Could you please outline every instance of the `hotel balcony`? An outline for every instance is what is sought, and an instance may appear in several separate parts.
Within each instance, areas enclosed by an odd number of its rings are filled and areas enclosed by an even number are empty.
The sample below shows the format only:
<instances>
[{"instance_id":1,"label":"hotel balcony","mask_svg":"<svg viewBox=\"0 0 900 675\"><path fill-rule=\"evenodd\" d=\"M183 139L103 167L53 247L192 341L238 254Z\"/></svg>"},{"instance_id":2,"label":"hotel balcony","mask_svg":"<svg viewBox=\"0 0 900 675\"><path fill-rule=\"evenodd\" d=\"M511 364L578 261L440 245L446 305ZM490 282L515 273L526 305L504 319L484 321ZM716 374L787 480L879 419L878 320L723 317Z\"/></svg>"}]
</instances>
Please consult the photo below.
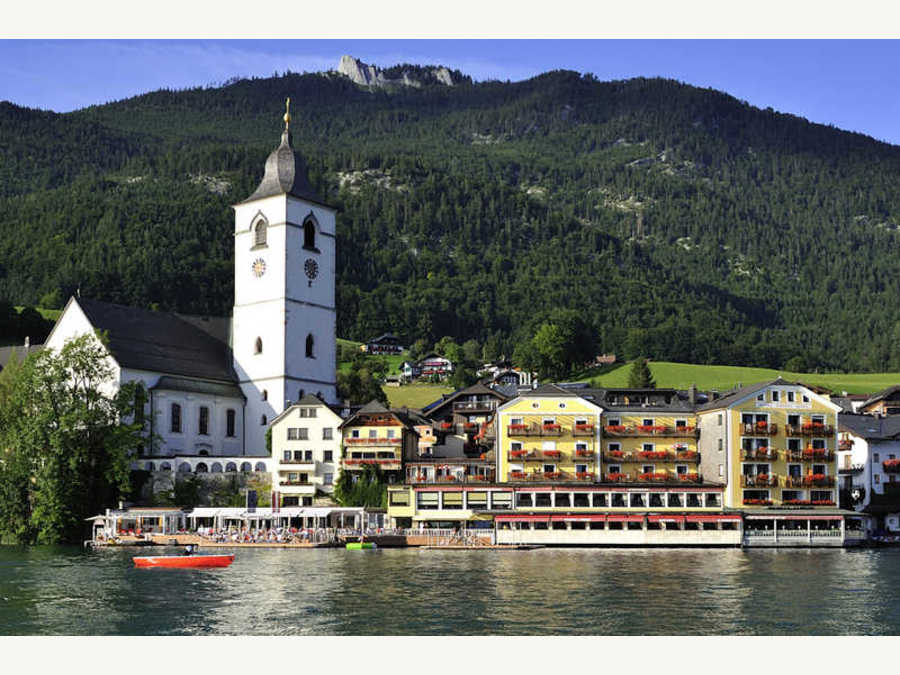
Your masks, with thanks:
<instances>
[{"instance_id":1,"label":"hotel balcony","mask_svg":"<svg viewBox=\"0 0 900 675\"><path fill-rule=\"evenodd\" d=\"M776 461L778 456L777 451L771 448L764 448L742 449L741 454L741 459L744 461L762 460L767 461Z\"/></svg>"},{"instance_id":2,"label":"hotel balcony","mask_svg":"<svg viewBox=\"0 0 900 675\"><path fill-rule=\"evenodd\" d=\"M407 477L407 484L424 485L428 485L435 484L439 485L454 484L481 484L494 482L494 475L493 472L487 475L474 474L470 475L419 476Z\"/></svg>"},{"instance_id":3,"label":"hotel balcony","mask_svg":"<svg viewBox=\"0 0 900 675\"><path fill-rule=\"evenodd\" d=\"M455 402L453 405L454 412L458 412L464 414L489 413L495 410L497 406L497 402L494 398L487 400L483 400L459 402Z\"/></svg>"},{"instance_id":4,"label":"hotel balcony","mask_svg":"<svg viewBox=\"0 0 900 675\"><path fill-rule=\"evenodd\" d=\"M308 481L301 481L297 480L293 481L285 479L286 480L279 480L278 485L282 494L291 495L314 495L316 491L316 485Z\"/></svg>"},{"instance_id":5,"label":"hotel balcony","mask_svg":"<svg viewBox=\"0 0 900 675\"><path fill-rule=\"evenodd\" d=\"M900 473L900 459L889 459L882 462L882 468L885 473L895 474L896 473Z\"/></svg>"},{"instance_id":6,"label":"hotel balcony","mask_svg":"<svg viewBox=\"0 0 900 675\"><path fill-rule=\"evenodd\" d=\"M853 447L854 441L849 439L839 440L838 449L841 451L850 451Z\"/></svg>"},{"instance_id":7,"label":"hotel balcony","mask_svg":"<svg viewBox=\"0 0 900 675\"><path fill-rule=\"evenodd\" d=\"M632 453L621 451L606 451L602 453L603 461L610 463L620 463L636 461L633 457Z\"/></svg>"},{"instance_id":8,"label":"hotel balcony","mask_svg":"<svg viewBox=\"0 0 900 675\"><path fill-rule=\"evenodd\" d=\"M788 451L785 453L786 457L786 461L795 462L832 462L835 458L834 452L826 448L818 449L808 448L800 451Z\"/></svg>"},{"instance_id":9,"label":"hotel balcony","mask_svg":"<svg viewBox=\"0 0 900 675\"><path fill-rule=\"evenodd\" d=\"M573 426L572 435L575 436L594 436L595 426L592 424L576 424Z\"/></svg>"},{"instance_id":10,"label":"hotel balcony","mask_svg":"<svg viewBox=\"0 0 900 675\"><path fill-rule=\"evenodd\" d=\"M508 452L507 458L512 461L533 461L542 459L541 451L529 450L512 450Z\"/></svg>"},{"instance_id":11,"label":"hotel balcony","mask_svg":"<svg viewBox=\"0 0 900 675\"><path fill-rule=\"evenodd\" d=\"M295 459L287 460L283 459L278 461L279 468L284 466L286 471L287 470L294 472L315 472L316 468L316 462L311 459Z\"/></svg>"},{"instance_id":12,"label":"hotel balcony","mask_svg":"<svg viewBox=\"0 0 900 675\"><path fill-rule=\"evenodd\" d=\"M577 459L583 459L589 461L594 461L596 457L596 453L594 450L584 449L576 449L573 456Z\"/></svg>"},{"instance_id":13,"label":"hotel balcony","mask_svg":"<svg viewBox=\"0 0 900 675\"><path fill-rule=\"evenodd\" d=\"M748 488L759 488L778 487L778 477L774 475L762 474L756 475L741 475L741 487Z\"/></svg>"},{"instance_id":14,"label":"hotel balcony","mask_svg":"<svg viewBox=\"0 0 900 675\"><path fill-rule=\"evenodd\" d=\"M665 471L661 472L643 473L638 473L635 475L637 482L662 483L668 482L676 479L674 474L672 472Z\"/></svg>"},{"instance_id":15,"label":"hotel balcony","mask_svg":"<svg viewBox=\"0 0 900 675\"><path fill-rule=\"evenodd\" d=\"M762 422L758 422L756 423L743 423L741 426L742 434L752 436L768 436L777 434L777 424Z\"/></svg>"},{"instance_id":16,"label":"hotel balcony","mask_svg":"<svg viewBox=\"0 0 900 675\"><path fill-rule=\"evenodd\" d=\"M655 437L676 437L699 438L699 429L695 426L639 425L635 426L613 425L603 427L604 435L614 437L646 437L650 436Z\"/></svg>"},{"instance_id":17,"label":"hotel balcony","mask_svg":"<svg viewBox=\"0 0 900 675\"><path fill-rule=\"evenodd\" d=\"M342 459L342 466L349 470L360 470L366 465L377 465L383 470L388 470L392 471L401 469L401 459L398 457L377 457L373 458L367 457L362 458L353 457Z\"/></svg>"},{"instance_id":18,"label":"hotel balcony","mask_svg":"<svg viewBox=\"0 0 900 675\"><path fill-rule=\"evenodd\" d=\"M809 475L796 477L788 476L784 478L784 488L832 487L835 485L835 477L822 474L813 474Z\"/></svg>"},{"instance_id":19,"label":"hotel balcony","mask_svg":"<svg viewBox=\"0 0 900 675\"><path fill-rule=\"evenodd\" d=\"M829 436L834 434L834 426L817 423L805 423L800 425L785 425L785 434L789 436Z\"/></svg>"},{"instance_id":20,"label":"hotel balcony","mask_svg":"<svg viewBox=\"0 0 900 675\"><path fill-rule=\"evenodd\" d=\"M850 474L848 475L857 474L863 472L865 468L865 465L861 463L854 464L847 464L838 468L838 472L841 474Z\"/></svg>"},{"instance_id":21,"label":"hotel balcony","mask_svg":"<svg viewBox=\"0 0 900 675\"><path fill-rule=\"evenodd\" d=\"M403 442L401 438L394 438L378 437L376 438L371 437L367 438L345 438L343 442L347 445L360 446L392 446L399 445Z\"/></svg>"}]
</instances>

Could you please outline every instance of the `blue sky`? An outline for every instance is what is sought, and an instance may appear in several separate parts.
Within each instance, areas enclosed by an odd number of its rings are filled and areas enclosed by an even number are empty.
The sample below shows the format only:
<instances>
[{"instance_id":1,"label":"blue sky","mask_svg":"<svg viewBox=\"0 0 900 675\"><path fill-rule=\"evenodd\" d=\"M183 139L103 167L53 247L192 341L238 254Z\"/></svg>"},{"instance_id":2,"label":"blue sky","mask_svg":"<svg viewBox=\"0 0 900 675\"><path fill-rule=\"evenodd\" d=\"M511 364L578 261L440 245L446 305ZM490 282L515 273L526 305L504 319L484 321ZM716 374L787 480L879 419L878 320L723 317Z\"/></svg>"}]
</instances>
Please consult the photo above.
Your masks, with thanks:
<instances>
[{"instance_id":1,"label":"blue sky","mask_svg":"<svg viewBox=\"0 0 900 675\"><path fill-rule=\"evenodd\" d=\"M340 55L347 53L382 67L401 62L438 63L457 68L477 79L521 80L548 70L562 68L592 73L602 80L647 76L661 76L727 92L754 105L779 110L900 145L900 40L158 40L1 40L0 45L0 98L17 104L63 112L163 88L181 88L219 83L233 76L269 76L275 71L318 71L336 68Z\"/></svg>"}]
</instances>

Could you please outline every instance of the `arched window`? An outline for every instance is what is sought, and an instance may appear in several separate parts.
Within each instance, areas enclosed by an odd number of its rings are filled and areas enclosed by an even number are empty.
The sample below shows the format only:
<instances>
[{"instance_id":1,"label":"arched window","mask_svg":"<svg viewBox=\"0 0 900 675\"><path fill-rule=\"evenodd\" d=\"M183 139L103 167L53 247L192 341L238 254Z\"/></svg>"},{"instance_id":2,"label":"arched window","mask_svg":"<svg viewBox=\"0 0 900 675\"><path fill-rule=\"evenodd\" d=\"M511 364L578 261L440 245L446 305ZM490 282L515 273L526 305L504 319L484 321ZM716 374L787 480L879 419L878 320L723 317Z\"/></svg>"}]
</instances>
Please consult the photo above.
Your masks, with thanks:
<instances>
[{"instance_id":1,"label":"arched window","mask_svg":"<svg viewBox=\"0 0 900 675\"><path fill-rule=\"evenodd\" d=\"M304 241L303 248L310 250L317 250L315 245L316 227L314 219L310 217L305 220L303 225L304 237Z\"/></svg>"},{"instance_id":2,"label":"arched window","mask_svg":"<svg viewBox=\"0 0 900 675\"><path fill-rule=\"evenodd\" d=\"M252 469L252 465L248 462L242 462L240 467L240 471L243 472L250 472Z\"/></svg>"},{"instance_id":3,"label":"arched window","mask_svg":"<svg viewBox=\"0 0 900 675\"><path fill-rule=\"evenodd\" d=\"M211 473L221 473L222 471L222 465L218 462L214 462L211 466Z\"/></svg>"},{"instance_id":4,"label":"arched window","mask_svg":"<svg viewBox=\"0 0 900 675\"><path fill-rule=\"evenodd\" d=\"M228 409L226 412L226 437L235 437L236 415L236 411L233 409Z\"/></svg>"},{"instance_id":5,"label":"arched window","mask_svg":"<svg viewBox=\"0 0 900 675\"><path fill-rule=\"evenodd\" d=\"M267 417L266 415L262 415L261 418L261 424L262 426L266 426L267 424Z\"/></svg>"},{"instance_id":6,"label":"arched window","mask_svg":"<svg viewBox=\"0 0 900 675\"><path fill-rule=\"evenodd\" d=\"M265 463L261 462L257 462L255 466L255 471L258 472L262 472L266 471L266 467Z\"/></svg>"},{"instance_id":7,"label":"arched window","mask_svg":"<svg viewBox=\"0 0 900 675\"><path fill-rule=\"evenodd\" d=\"M318 391L316 395L320 400L324 400L323 397L323 395L321 391Z\"/></svg>"},{"instance_id":8,"label":"arched window","mask_svg":"<svg viewBox=\"0 0 900 675\"><path fill-rule=\"evenodd\" d=\"M201 406L199 409L198 422L198 435L209 435L209 408L205 406Z\"/></svg>"},{"instance_id":9,"label":"arched window","mask_svg":"<svg viewBox=\"0 0 900 675\"><path fill-rule=\"evenodd\" d=\"M153 462L147 462L144 468L148 471L155 471L155 467Z\"/></svg>"},{"instance_id":10,"label":"arched window","mask_svg":"<svg viewBox=\"0 0 900 675\"><path fill-rule=\"evenodd\" d=\"M186 462L182 462L178 467L178 472L181 473L190 473L191 469L190 464Z\"/></svg>"},{"instance_id":11,"label":"arched window","mask_svg":"<svg viewBox=\"0 0 900 675\"><path fill-rule=\"evenodd\" d=\"M171 403L170 422L170 431L173 433L181 433L181 406L176 403Z\"/></svg>"},{"instance_id":12,"label":"arched window","mask_svg":"<svg viewBox=\"0 0 900 675\"><path fill-rule=\"evenodd\" d=\"M263 344L261 338L262 337L257 337L254 347L254 354L261 354L263 350Z\"/></svg>"},{"instance_id":13,"label":"arched window","mask_svg":"<svg viewBox=\"0 0 900 675\"><path fill-rule=\"evenodd\" d=\"M298 392L298 401L302 400L305 394L305 391L302 387Z\"/></svg>"},{"instance_id":14,"label":"arched window","mask_svg":"<svg viewBox=\"0 0 900 675\"><path fill-rule=\"evenodd\" d=\"M306 350L305 348L307 358L314 358L314 338L312 334L308 334L306 341Z\"/></svg>"},{"instance_id":15,"label":"arched window","mask_svg":"<svg viewBox=\"0 0 900 675\"><path fill-rule=\"evenodd\" d=\"M264 220L260 219L256 224L254 228L254 246L266 246L267 242L267 224Z\"/></svg>"},{"instance_id":16,"label":"arched window","mask_svg":"<svg viewBox=\"0 0 900 675\"><path fill-rule=\"evenodd\" d=\"M196 470L195 468L196 473L206 473L208 472L208 468L206 464L202 462L199 462L196 466Z\"/></svg>"},{"instance_id":17,"label":"arched window","mask_svg":"<svg viewBox=\"0 0 900 675\"><path fill-rule=\"evenodd\" d=\"M225 471L228 472L236 472L237 470L237 466L235 462L229 462L226 464Z\"/></svg>"},{"instance_id":18,"label":"arched window","mask_svg":"<svg viewBox=\"0 0 900 675\"><path fill-rule=\"evenodd\" d=\"M171 466L169 462L162 462L160 469L162 471L169 471L171 470Z\"/></svg>"}]
</instances>

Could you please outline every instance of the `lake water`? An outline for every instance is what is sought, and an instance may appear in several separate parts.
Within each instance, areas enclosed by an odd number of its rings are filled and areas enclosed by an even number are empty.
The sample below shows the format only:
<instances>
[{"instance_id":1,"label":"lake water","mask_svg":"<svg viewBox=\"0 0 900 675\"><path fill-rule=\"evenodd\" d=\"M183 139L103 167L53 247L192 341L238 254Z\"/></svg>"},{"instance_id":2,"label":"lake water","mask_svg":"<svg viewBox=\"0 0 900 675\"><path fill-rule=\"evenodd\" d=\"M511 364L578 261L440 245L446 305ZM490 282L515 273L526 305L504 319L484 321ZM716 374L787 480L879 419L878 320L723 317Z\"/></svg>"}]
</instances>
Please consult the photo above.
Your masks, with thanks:
<instances>
[{"instance_id":1,"label":"lake water","mask_svg":"<svg viewBox=\"0 0 900 675\"><path fill-rule=\"evenodd\" d=\"M0 635L524 635L774 635L900 634L900 550L560 549L525 551L433 551L401 549L371 551L236 549L237 558L230 568L210 570L133 569L131 556L171 552L175 549L110 549L91 552L73 548L0 548Z\"/></svg>"}]
</instances>

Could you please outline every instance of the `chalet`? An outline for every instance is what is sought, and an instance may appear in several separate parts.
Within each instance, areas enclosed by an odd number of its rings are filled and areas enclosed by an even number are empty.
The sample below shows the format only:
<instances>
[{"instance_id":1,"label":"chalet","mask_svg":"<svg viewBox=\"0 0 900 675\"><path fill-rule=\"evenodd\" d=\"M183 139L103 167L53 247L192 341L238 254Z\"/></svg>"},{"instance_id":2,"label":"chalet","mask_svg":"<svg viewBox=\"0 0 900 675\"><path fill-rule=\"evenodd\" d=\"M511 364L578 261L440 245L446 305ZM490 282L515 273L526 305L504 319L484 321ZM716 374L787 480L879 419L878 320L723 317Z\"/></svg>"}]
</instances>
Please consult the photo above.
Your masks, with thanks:
<instances>
[{"instance_id":1,"label":"chalet","mask_svg":"<svg viewBox=\"0 0 900 675\"><path fill-rule=\"evenodd\" d=\"M430 353L418 362L421 376L426 377L431 377L436 375L442 378L453 372L453 365L450 360L435 353Z\"/></svg>"},{"instance_id":2,"label":"chalet","mask_svg":"<svg viewBox=\"0 0 900 675\"><path fill-rule=\"evenodd\" d=\"M900 415L900 385L894 385L875 394L863 402L858 409L859 413L872 415L876 414L881 415Z\"/></svg>"},{"instance_id":3,"label":"chalet","mask_svg":"<svg viewBox=\"0 0 900 675\"><path fill-rule=\"evenodd\" d=\"M387 333L372 339L366 342L360 349L369 354L398 354L403 352L405 348L401 344L400 338L395 335Z\"/></svg>"}]
</instances>

